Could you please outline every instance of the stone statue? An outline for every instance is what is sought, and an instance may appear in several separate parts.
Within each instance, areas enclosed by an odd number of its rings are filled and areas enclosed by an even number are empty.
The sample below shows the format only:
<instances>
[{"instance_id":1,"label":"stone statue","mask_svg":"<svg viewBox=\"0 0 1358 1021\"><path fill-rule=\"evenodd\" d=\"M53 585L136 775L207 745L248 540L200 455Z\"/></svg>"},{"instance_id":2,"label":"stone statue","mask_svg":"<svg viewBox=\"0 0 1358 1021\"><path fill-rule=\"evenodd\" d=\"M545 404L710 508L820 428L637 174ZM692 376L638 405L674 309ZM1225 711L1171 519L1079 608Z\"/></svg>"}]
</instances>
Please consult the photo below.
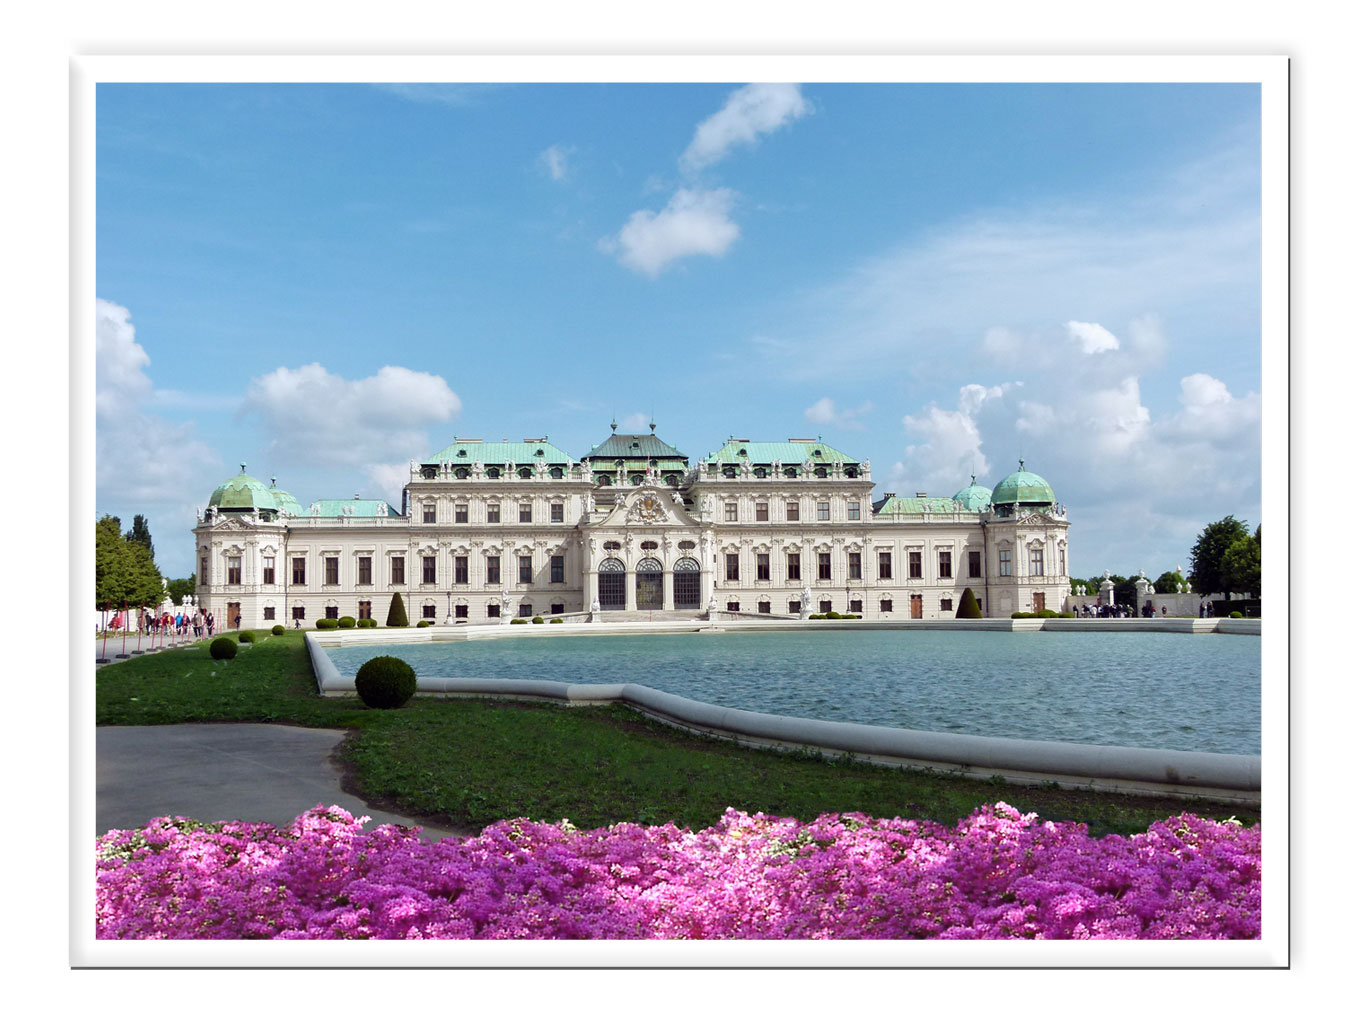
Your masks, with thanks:
<instances>
[{"instance_id":1,"label":"stone statue","mask_svg":"<svg viewBox=\"0 0 1358 1021\"><path fill-rule=\"evenodd\" d=\"M593 514L595 510L595 501L593 493L588 493L585 498L585 509L587 514Z\"/></svg>"},{"instance_id":2,"label":"stone statue","mask_svg":"<svg viewBox=\"0 0 1358 1021\"><path fill-rule=\"evenodd\" d=\"M596 598L591 601L590 608L590 612L595 613L600 612L600 601Z\"/></svg>"}]
</instances>

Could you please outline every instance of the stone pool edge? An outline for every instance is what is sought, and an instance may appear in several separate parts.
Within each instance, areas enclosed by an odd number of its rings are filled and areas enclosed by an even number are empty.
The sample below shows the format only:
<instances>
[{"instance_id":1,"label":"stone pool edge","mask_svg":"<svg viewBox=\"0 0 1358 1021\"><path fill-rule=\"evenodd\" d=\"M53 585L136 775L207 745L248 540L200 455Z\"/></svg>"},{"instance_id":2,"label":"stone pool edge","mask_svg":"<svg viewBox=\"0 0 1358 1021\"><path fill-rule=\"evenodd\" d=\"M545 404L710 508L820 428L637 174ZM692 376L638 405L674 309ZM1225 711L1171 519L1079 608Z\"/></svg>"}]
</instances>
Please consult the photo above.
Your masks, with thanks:
<instances>
[{"instance_id":1,"label":"stone pool edge","mask_svg":"<svg viewBox=\"0 0 1358 1021\"><path fill-rule=\"evenodd\" d=\"M728 739L747 746L789 751L800 750L894 766L920 768L971 778L1001 777L1008 782L1032 786L1053 782L1062 787L1116 793L1212 799L1252 806L1261 805L1261 756L1095 745L942 733L778 715L722 707L635 684L584 684L530 679L421 677L417 683L420 695L548 700L571 705L623 703L651 718L686 731ZM418 636L426 628L376 634L304 635L321 695L344 697L354 693L354 677L341 675L324 648L458 639L438 635ZM705 622L681 626L666 624L552 625L552 633L593 634L707 630ZM459 639L504 636L505 626L469 627L439 629L456 633ZM1044 625L1052 621L997 621L996 623ZM498 632L494 636L470 634L473 630Z\"/></svg>"}]
</instances>

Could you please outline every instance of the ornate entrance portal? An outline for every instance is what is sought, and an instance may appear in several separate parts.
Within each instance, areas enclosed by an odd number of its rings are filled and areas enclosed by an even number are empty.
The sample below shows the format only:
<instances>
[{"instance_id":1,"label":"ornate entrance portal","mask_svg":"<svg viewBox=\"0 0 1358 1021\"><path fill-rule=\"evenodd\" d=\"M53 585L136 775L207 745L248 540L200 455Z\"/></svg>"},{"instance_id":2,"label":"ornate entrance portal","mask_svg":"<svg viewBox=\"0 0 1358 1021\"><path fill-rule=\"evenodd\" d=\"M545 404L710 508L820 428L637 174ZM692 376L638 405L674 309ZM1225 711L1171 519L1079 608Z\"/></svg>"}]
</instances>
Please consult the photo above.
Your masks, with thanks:
<instances>
[{"instance_id":1,"label":"ornate entrance portal","mask_svg":"<svg viewBox=\"0 0 1358 1021\"><path fill-rule=\"evenodd\" d=\"M645 558L636 567L636 604L638 610L661 610L664 606L663 565L655 558Z\"/></svg>"},{"instance_id":2,"label":"ornate entrance portal","mask_svg":"<svg viewBox=\"0 0 1358 1021\"><path fill-rule=\"evenodd\" d=\"M600 563L598 570L598 598L601 610L621 610L626 608L625 567L621 561L611 558Z\"/></svg>"},{"instance_id":3,"label":"ornate entrance portal","mask_svg":"<svg viewBox=\"0 0 1358 1021\"><path fill-rule=\"evenodd\" d=\"M700 609L700 566L696 560L685 557L676 563L673 570L674 602L675 609Z\"/></svg>"}]
</instances>

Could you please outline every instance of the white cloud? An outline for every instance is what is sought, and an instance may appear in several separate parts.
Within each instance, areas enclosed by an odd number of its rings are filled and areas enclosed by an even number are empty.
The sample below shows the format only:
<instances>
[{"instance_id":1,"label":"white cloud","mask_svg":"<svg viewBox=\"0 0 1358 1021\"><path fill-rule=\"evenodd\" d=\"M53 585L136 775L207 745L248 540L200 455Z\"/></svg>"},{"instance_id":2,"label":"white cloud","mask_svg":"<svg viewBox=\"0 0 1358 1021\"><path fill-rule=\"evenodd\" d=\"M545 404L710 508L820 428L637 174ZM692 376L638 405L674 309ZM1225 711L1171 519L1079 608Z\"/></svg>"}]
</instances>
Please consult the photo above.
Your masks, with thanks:
<instances>
[{"instance_id":1,"label":"white cloud","mask_svg":"<svg viewBox=\"0 0 1358 1021\"><path fill-rule=\"evenodd\" d=\"M695 171L721 161L734 146L753 144L759 138L810 112L811 108L797 84L756 83L744 86L731 93L722 109L701 123L680 161L684 170Z\"/></svg>"},{"instance_id":2,"label":"white cloud","mask_svg":"<svg viewBox=\"0 0 1358 1021\"><path fill-rule=\"evenodd\" d=\"M441 377L396 366L385 366L371 377L348 381L315 362L296 369L281 367L251 381L243 413L259 419L268 438L266 451L281 463L304 464L322 461L363 467L373 478L390 476L390 466L429 446L427 427L448 421L460 413L461 401Z\"/></svg>"},{"instance_id":3,"label":"white cloud","mask_svg":"<svg viewBox=\"0 0 1358 1021\"><path fill-rule=\"evenodd\" d=\"M736 194L725 187L707 191L679 189L662 212L639 210L632 215L616 237L605 238L600 243L601 250L617 254L619 262L630 269L654 277L675 260L695 255L722 256L741 233L729 216Z\"/></svg>"},{"instance_id":4,"label":"white cloud","mask_svg":"<svg viewBox=\"0 0 1358 1021\"><path fill-rule=\"evenodd\" d=\"M538 165L553 181L561 181L568 175L568 158L577 150L572 146L565 146L554 144L543 151L538 158Z\"/></svg>"},{"instance_id":5,"label":"white cloud","mask_svg":"<svg viewBox=\"0 0 1358 1021\"><path fill-rule=\"evenodd\" d=\"M898 463L890 484L901 491L925 491L935 495L949 496L964 486L972 473L983 478L990 470L990 464L982 449L982 432L977 417L983 406L1000 400L1015 384L1007 383L989 387L969 383L959 389L957 410L942 409L932 402L918 415L907 415L902 419L907 434L921 441L906 446L904 460Z\"/></svg>"},{"instance_id":6,"label":"white cloud","mask_svg":"<svg viewBox=\"0 0 1358 1021\"><path fill-rule=\"evenodd\" d=\"M648 429L650 419L646 414L638 412L624 417L619 424L620 430L624 433L640 433Z\"/></svg>"},{"instance_id":7,"label":"white cloud","mask_svg":"<svg viewBox=\"0 0 1358 1021\"><path fill-rule=\"evenodd\" d=\"M834 401L825 396L803 411L806 421L818 425L831 425L839 428L860 430L864 428L861 419L874 409L871 400L857 408L847 409L836 409Z\"/></svg>"},{"instance_id":8,"label":"white cloud","mask_svg":"<svg viewBox=\"0 0 1358 1021\"><path fill-rule=\"evenodd\" d=\"M151 397L153 386L145 370L150 364L150 357L136 341L129 310L102 299L96 299L96 409L98 414L110 416L130 410Z\"/></svg>"},{"instance_id":9,"label":"white cloud","mask_svg":"<svg viewBox=\"0 0 1358 1021\"><path fill-rule=\"evenodd\" d=\"M1078 322L1073 320L1066 323L1066 328L1071 339L1077 343L1085 354L1095 354L1107 351L1117 350L1120 346L1118 339L1104 327L1097 323Z\"/></svg>"}]
</instances>

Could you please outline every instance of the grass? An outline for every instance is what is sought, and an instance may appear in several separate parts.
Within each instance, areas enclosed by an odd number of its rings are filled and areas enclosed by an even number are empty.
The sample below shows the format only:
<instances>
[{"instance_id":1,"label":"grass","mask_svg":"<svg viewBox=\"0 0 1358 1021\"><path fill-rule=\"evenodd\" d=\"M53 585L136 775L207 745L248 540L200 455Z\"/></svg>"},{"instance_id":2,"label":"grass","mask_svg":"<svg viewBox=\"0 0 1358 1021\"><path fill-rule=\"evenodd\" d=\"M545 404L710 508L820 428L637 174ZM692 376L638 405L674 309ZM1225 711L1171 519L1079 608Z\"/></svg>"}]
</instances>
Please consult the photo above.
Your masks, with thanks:
<instances>
[{"instance_id":1,"label":"grass","mask_svg":"<svg viewBox=\"0 0 1358 1021\"><path fill-rule=\"evenodd\" d=\"M712 825L727 807L809 819L826 812L864 812L875 816L929 818L952 825L982 804L1001 800L1046 818L1084 821L1095 835L1137 832L1156 820L1185 811L1252 824L1260 815L1231 805L1062 790L1051 784L1036 788L796 754L761 751L677 731L623 707L569 707L540 703L418 697L398 711L369 710L356 698L319 697L300 631L278 636L260 634L256 646L243 645L234 661L212 661L205 643L104 666L96 672L96 718L99 725L139 725L196 722L267 722L349 729L353 733L342 749L351 791L381 807L457 827L478 827L499 819L518 817L554 821L566 818L584 829L626 820L648 824L672 821L695 829Z\"/></svg>"}]
</instances>

